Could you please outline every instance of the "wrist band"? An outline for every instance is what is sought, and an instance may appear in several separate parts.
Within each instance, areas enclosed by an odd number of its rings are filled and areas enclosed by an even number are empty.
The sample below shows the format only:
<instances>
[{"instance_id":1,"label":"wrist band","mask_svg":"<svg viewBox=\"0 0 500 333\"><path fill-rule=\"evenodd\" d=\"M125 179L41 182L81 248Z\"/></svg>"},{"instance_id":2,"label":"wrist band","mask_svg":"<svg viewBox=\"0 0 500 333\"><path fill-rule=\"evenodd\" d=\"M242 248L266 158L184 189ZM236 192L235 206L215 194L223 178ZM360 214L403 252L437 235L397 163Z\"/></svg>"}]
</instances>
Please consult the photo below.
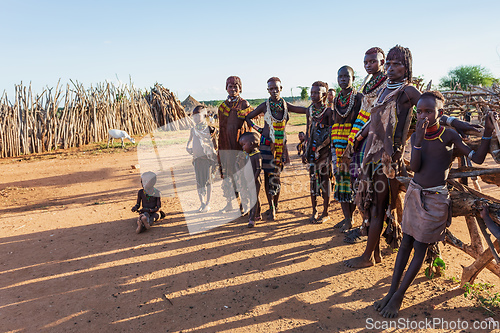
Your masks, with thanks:
<instances>
[{"instance_id":1,"label":"wrist band","mask_svg":"<svg viewBox=\"0 0 500 333\"><path fill-rule=\"evenodd\" d=\"M483 136L482 139L485 140L491 140L492 139L491 135L490 137L487 137Z\"/></svg>"},{"instance_id":2,"label":"wrist band","mask_svg":"<svg viewBox=\"0 0 500 333\"><path fill-rule=\"evenodd\" d=\"M414 149L419 150L423 147L419 146L421 147L413 146Z\"/></svg>"},{"instance_id":3,"label":"wrist band","mask_svg":"<svg viewBox=\"0 0 500 333\"><path fill-rule=\"evenodd\" d=\"M475 152L474 150L471 150L470 153L469 153L467 158L470 160L472 160L472 156L476 153Z\"/></svg>"},{"instance_id":4,"label":"wrist band","mask_svg":"<svg viewBox=\"0 0 500 333\"><path fill-rule=\"evenodd\" d=\"M454 120L458 118L454 117L451 116L446 119L446 123L448 126L452 126L453 119Z\"/></svg>"}]
</instances>

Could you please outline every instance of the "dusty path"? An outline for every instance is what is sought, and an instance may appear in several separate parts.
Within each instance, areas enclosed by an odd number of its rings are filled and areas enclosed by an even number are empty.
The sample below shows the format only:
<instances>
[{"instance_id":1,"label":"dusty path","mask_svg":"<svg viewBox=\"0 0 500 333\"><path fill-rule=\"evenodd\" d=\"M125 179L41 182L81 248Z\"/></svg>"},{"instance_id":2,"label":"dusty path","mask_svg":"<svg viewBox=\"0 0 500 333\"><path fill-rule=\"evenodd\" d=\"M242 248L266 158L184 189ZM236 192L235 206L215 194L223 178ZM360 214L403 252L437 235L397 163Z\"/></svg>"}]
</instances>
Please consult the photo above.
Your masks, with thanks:
<instances>
[{"instance_id":1,"label":"dusty path","mask_svg":"<svg viewBox=\"0 0 500 333\"><path fill-rule=\"evenodd\" d=\"M2 232L0 245L0 330L15 332L110 332L136 331L159 332L270 332L365 331L367 318L382 320L372 306L373 301L383 297L388 290L396 254L386 249L383 262L375 267L357 270L346 268L342 261L362 254L364 244L350 245L344 243L342 235L331 227L340 219L340 205L333 204L331 210L332 222L322 225L306 224L310 211L307 176L296 157L293 141L290 145L293 164L284 174L284 186L277 222L259 223L255 229L247 229L245 217L195 235L189 233L178 197L165 197L162 202L168 217L150 231L138 235L134 233L135 215L129 210L135 203L136 190L140 187L139 172L130 167L138 163L135 147L125 152L72 151L26 160L0 160L0 224ZM435 318L466 321L483 320L488 316L473 307L473 302L465 299L452 278L461 276L461 265L471 264L472 259L447 245L443 250L443 257L448 266L445 278L429 280L421 273L410 288L399 316L417 321ZM453 220L452 232L467 241L465 221ZM498 278L485 270L476 281L498 284ZM489 193L496 193L496 188L488 187Z\"/></svg>"}]
</instances>

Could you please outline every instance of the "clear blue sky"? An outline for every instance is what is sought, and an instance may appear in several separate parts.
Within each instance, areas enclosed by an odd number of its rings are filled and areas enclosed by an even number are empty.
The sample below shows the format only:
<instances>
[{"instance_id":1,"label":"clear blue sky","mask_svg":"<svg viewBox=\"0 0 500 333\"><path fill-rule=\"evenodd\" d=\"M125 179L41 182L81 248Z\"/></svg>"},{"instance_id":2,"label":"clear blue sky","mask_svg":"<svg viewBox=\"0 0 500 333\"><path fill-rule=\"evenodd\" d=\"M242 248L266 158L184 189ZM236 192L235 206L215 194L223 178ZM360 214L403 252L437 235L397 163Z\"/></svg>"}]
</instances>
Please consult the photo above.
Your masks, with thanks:
<instances>
[{"instance_id":1,"label":"clear blue sky","mask_svg":"<svg viewBox=\"0 0 500 333\"><path fill-rule=\"evenodd\" d=\"M59 79L65 84L71 79L80 81L86 86L107 80L128 82L130 74L136 87L147 88L158 82L173 91L182 101L189 93L198 100L225 99L225 78L230 75L239 75L243 81L243 98L266 97L266 80L272 76L280 77L284 87L284 95L299 94L298 86L309 86L314 80L322 80L331 84L336 82L336 71L341 65L350 64L360 76L365 74L362 64L364 52L372 46L378 46L387 51L396 44L411 48L414 61L413 73L436 82L451 69L460 65L481 65L489 69L496 77L500 77L500 1L395 1L387 4L381 1L255 1L249 2L227 1L0 1L2 42L0 57L0 87L13 99L14 84L31 82L35 91L40 92L44 86L54 87Z\"/></svg>"}]
</instances>

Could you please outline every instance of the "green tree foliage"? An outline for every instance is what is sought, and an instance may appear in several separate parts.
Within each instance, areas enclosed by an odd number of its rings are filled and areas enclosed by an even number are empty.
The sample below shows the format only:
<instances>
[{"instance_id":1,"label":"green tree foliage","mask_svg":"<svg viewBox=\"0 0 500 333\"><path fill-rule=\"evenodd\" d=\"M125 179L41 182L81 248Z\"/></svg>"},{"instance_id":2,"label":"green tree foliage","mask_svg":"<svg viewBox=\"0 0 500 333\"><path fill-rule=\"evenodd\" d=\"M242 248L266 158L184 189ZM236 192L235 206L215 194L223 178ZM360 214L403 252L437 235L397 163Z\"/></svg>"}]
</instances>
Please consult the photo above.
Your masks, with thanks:
<instances>
[{"instance_id":1,"label":"green tree foliage","mask_svg":"<svg viewBox=\"0 0 500 333\"><path fill-rule=\"evenodd\" d=\"M440 82L440 86L443 88L454 89L459 84L462 89L467 89L469 85L474 85L491 86L494 82L498 83L498 79L494 78L489 70L479 65L473 66L460 66L454 69L450 70L446 77L441 78Z\"/></svg>"},{"instance_id":2,"label":"green tree foliage","mask_svg":"<svg viewBox=\"0 0 500 333\"><path fill-rule=\"evenodd\" d=\"M301 99L303 100L307 100L309 98L308 91L309 87L299 86L297 88L301 89Z\"/></svg>"}]
</instances>

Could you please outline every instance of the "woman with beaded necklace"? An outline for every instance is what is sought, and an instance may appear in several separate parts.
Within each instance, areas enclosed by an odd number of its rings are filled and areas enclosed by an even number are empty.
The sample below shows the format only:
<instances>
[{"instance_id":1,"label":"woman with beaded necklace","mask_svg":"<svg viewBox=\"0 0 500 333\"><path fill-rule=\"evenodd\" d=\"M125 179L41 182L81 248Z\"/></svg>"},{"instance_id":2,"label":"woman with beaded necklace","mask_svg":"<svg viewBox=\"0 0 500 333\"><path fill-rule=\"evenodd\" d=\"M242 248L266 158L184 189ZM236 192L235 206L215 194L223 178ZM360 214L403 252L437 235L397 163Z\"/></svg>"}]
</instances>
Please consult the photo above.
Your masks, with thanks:
<instances>
[{"instance_id":1,"label":"woman with beaded necklace","mask_svg":"<svg viewBox=\"0 0 500 333\"><path fill-rule=\"evenodd\" d=\"M262 157L262 168L264 171L264 186L269 205L269 209L267 213L267 218L274 221L276 213L281 186L280 181L280 174L283 168L283 150L286 143L286 138L285 127L289 118L288 113L289 111L302 114L306 113L306 108L295 106L286 102L280 95L282 90L281 82L279 78L275 77L271 77L267 82L270 97L266 102L262 103L245 117L248 124L261 133L260 150ZM265 123L263 129L257 126L250 120L263 113Z\"/></svg>"},{"instance_id":2,"label":"woman with beaded necklace","mask_svg":"<svg viewBox=\"0 0 500 333\"><path fill-rule=\"evenodd\" d=\"M335 98L333 116L333 123L331 132L332 148L335 148L337 169L335 176L335 184L334 197L341 205L344 217L344 220L334 226L340 228L344 231L350 228L352 216L355 209L353 201L351 179L348 164L344 163L342 157L348 143L348 138L361 106L362 94L357 92L352 86L354 79L354 70L349 66L342 66L338 71L338 83L342 90Z\"/></svg>"},{"instance_id":3,"label":"woman with beaded necklace","mask_svg":"<svg viewBox=\"0 0 500 333\"><path fill-rule=\"evenodd\" d=\"M252 109L249 103L240 96L242 89L241 79L236 76L229 76L226 81L226 89L228 93L228 98L219 106L218 111L219 126L218 155L221 176L223 180L222 184L223 194L226 200L226 205L220 212L227 212L232 210L232 201L235 197L240 198L236 190L236 185L234 177L235 169L234 162L239 151L241 151L241 147L238 142L240 135L250 130L246 125L244 121L245 117ZM244 212L240 203L240 208L242 215Z\"/></svg>"}]
</instances>

